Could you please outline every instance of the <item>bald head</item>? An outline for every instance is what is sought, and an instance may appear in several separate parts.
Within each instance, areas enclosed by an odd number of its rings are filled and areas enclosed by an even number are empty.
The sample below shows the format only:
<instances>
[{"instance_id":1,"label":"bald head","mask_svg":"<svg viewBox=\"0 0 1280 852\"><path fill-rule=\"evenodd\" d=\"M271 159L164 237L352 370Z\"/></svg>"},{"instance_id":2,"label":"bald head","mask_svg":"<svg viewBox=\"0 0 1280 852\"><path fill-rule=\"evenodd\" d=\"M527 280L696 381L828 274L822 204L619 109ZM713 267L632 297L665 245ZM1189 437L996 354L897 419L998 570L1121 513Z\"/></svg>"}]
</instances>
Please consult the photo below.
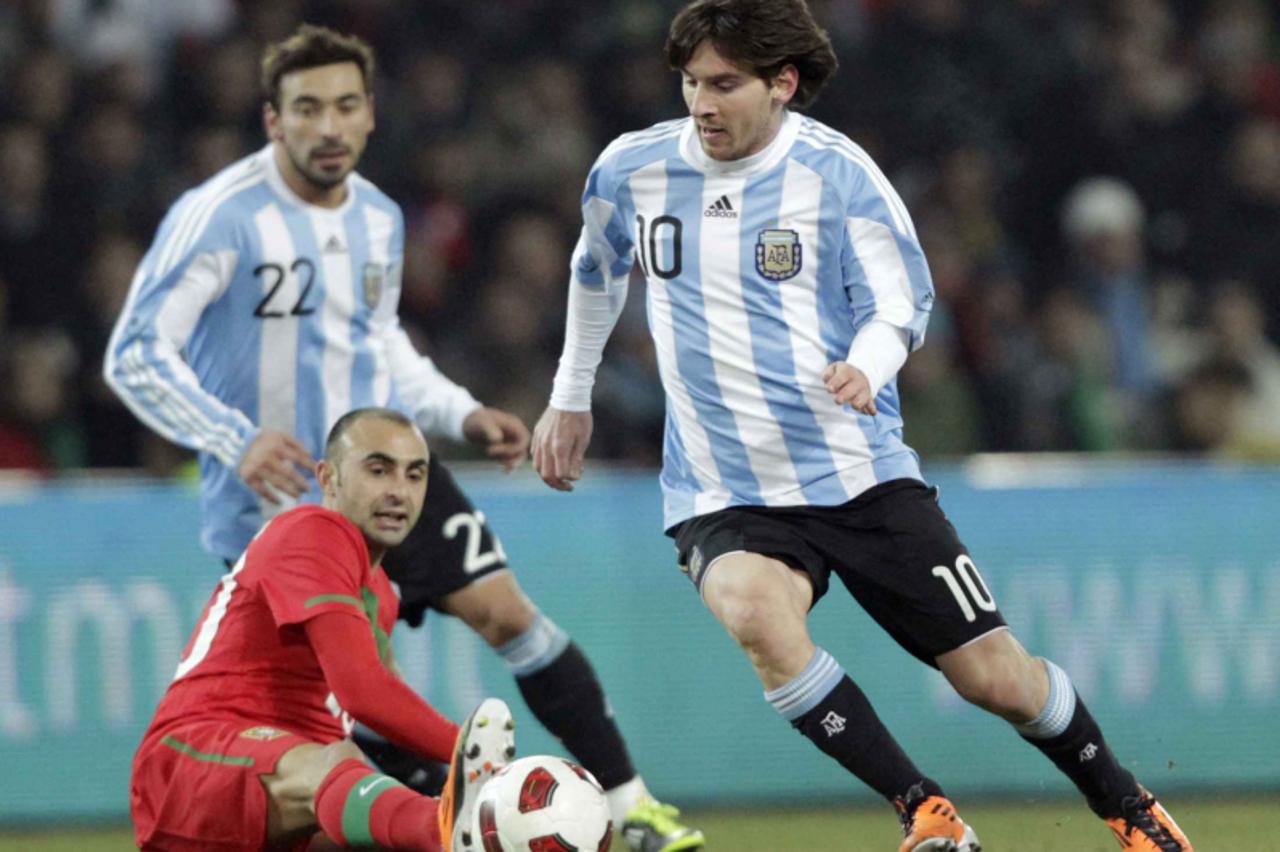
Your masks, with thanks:
<instances>
[{"instance_id":1,"label":"bald head","mask_svg":"<svg viewBox=\"0 0 1280 852\"><path fill-rule=\"evenodd\" d=\"M405 415L392 409L380 407L367 407L353 410L342 416L332 427L326 440L324 458L332 465L339 464L343 453L350 443L349 434L358 423L371 418L399 424L418 432L417 425Z\"/></svg>"}]
</instances>

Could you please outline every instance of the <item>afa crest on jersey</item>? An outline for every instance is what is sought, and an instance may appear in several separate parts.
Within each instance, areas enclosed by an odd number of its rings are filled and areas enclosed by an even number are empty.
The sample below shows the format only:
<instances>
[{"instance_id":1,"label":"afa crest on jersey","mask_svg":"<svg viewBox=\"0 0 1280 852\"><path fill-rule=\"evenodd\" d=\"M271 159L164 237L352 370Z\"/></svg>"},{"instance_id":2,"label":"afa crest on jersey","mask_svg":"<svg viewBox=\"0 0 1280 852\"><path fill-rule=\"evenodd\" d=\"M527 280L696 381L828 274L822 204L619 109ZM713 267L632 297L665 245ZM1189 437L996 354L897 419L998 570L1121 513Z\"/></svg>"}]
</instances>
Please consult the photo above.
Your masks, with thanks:
<instances>
[{"instance_id":1,"label":"afa crest on jersey","mask_svg":"<svg viewBox=\"0 0 1280 852\"><path fill-rule=\"evenodd\" d=\"M385 272L385 266L377 263L365 263L363 270L363 291L366 303L371 310L376 308L380 302L384 286Z\"/></svg>"},{"instance_id":2,"label":"afa crest on jersey","mask_svg":"<svg viewBox=\"0 0 1280 852\"><path fill-rule=\"evenodd\" d=\"M793 277L800 271L802 264L802 248L797 231L785 229L766 229L759 232L756 247L756 269L762 275L770 280L779 281Z\"/></svg>"}]
</instances>

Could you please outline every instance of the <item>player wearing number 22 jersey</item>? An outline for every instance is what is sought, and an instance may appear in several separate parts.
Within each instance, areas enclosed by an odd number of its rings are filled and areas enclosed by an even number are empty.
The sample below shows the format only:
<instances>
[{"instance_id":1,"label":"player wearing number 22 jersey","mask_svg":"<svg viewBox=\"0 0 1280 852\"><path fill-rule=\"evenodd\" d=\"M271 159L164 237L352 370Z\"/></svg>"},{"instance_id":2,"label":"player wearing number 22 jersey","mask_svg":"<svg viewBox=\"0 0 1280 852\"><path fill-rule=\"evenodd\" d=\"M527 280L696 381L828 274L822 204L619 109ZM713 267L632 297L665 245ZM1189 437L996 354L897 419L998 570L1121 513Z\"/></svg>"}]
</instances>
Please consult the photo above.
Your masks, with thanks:
<instances>
[{"instance_id":1,"label":"player wearing number 22 jersey","mask_svg":"<svg viewBox=\"0 0 1280 852\"><path fill-rule=\"evenodd\" d=\"M462 416L478 405L467 391L449 381L415 350L397 319L403 251L403 218L397 205L372 184L353 172L346 201L334 210L306 203L286 185L269 146L227 168L174 204L141 266L108 354L110 380L137 415L171 441L200 450L202 544L220 558L236 560L260 525L280 508L260 498L237 477L236 466L257 433L268 428L291 433L315 455L323 445L328 428L350 409L382 404L411 414L425 432L460 436Z\"/></svg>"}]
</instances>

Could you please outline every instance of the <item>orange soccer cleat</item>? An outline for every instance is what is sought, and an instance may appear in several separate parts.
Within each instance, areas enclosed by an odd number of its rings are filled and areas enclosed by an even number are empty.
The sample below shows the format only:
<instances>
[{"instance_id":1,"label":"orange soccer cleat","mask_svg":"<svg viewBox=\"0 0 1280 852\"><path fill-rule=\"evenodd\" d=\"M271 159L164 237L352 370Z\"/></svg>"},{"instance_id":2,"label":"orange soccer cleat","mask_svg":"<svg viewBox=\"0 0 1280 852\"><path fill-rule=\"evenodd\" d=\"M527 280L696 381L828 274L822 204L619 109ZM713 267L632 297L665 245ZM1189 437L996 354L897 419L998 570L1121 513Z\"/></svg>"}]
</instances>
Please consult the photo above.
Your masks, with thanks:
<instances>
[{"instance_id":1,"label":"orange soccer cleat","mask_svg":"<svg viewBox=\"0 0 1280 852\"><path fill-rule=\"evenodd\" d=\"M1121 816L1105 820L1123 849L1135 852L1193 852L1192 846L1180 828L1170 815L1148 791L1140 786L1139 795L1123 799Z\"/></svg>"},{"instance_id":2,"label":"orange soccer cleat","mask_svg":"<svg viewBox=\"0 0 1280 852\"><path fill-rule=\"evenodd\" d=\"M929 796L917 805L911 812L907 812L905 803L900 800L895 802L903 828L905 838L898 852L980 852L981 847L975 832L958 817L955 808L949 800L940 796Z\"/></svg>"}]
</instances>

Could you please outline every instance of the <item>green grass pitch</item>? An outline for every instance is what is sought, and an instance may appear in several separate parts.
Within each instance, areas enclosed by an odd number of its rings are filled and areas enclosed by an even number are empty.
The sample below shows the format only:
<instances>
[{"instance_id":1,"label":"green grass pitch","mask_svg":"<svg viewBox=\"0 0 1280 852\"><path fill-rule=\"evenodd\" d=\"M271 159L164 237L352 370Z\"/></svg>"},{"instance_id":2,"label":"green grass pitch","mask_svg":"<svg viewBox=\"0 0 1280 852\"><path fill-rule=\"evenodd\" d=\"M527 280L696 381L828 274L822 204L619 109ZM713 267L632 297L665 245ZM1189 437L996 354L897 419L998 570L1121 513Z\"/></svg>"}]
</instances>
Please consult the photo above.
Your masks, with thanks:
<instances>
[{"instance_id":1,"label":"green grass pitch","mask_svg":"<svg viewBox=\"0 0 1280 852\"><path fill-rule=\"evenodd\" d=\"M889 807L844 809L833 806L813 809L689 810L689 821L707 832L709 852L894 852L901 837ZM1119 848L1106 829L1076 800L1046 803L994 802L963 807L963 813L979 832L986 852L1115 852ZM1280 852L1280 796L1273 794L1254 798L1169 798L1166 804L1201 852L1236 850L1243 852ZM131 832L120 827L107 829L49 830L0 830L0 849L4 852L106 852L133 848ZM618 840L613 848L625 849Z\"/></svg>"}]
</instances>

